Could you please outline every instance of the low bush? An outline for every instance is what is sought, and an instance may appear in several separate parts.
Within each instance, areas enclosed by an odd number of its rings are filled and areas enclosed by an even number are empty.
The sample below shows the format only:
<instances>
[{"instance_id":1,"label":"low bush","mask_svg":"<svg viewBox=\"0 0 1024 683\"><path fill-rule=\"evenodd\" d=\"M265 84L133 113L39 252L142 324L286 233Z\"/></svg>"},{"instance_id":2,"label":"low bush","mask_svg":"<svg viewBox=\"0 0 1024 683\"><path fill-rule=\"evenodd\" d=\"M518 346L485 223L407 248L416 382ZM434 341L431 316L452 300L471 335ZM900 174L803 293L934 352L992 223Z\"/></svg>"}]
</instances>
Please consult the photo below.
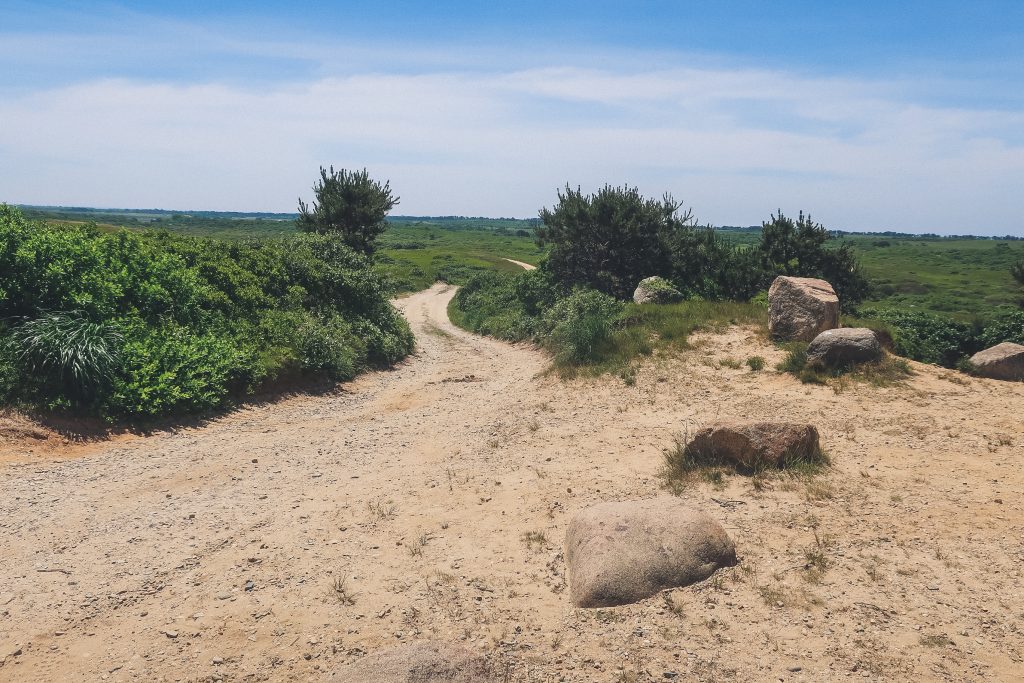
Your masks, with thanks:
<instances>
[{"instance_id":1,"label":"low bush","mask_svg":"<svg viewBox=\"0 0 1024 683\"><path fill-rule=\"evenodd\" d=\"M1024 344L1024 310L1002 310L986 323L980 334L977 346L981 348L987 348L1003 342L1009 342Z\"/></svg>"},{"instance_id":2,"label":"low bush","mask_svg":"<svg viewBox=\"0 0 1024 683\"><path fill-rule=\"evenodd\" d=\"M766 365L766 361L763 357L759 356L753 356L746 359L746 364L752 371L757 372L763 370Z\"/></svg>"},{"instance_id":3,"label":"low bush","mask_svg":"<svg viewBox=\"0 0 1024 683\"><path fill-rule=\"evenodd\" d=\"M876 329L880 328L891 338L894 352L900 356L923 362L953 368L961 358L979 350L978 327L942 316L924 312L881 309L866 309L859 312L861 326Z\"/></svg>"},{"instance_id":4,"label":"low bush","mask_svg":"<svg viewBox=\"0 0 1024 683\"><path fill-rule=\"evenodd\" d=\"M407 324L389 303L390 287L366 257L351 250L338 235L308 234L260 241L236 242L173 236L167 233L104 232L82 225L52 226L27 222L16 209L0 205L0 320L0 401L52 408L72 408L108 417L155 417L217 408L284 375L303 374L346 380L364 368L391 365L412 351L413 338Z\"/></svg>"},{"instance_id":5,"label":"low bush","mask_svg":"<svg viewBox=\"0 0 1024 683\"><path fill-rule=\"evenodd\" d=\"M595 290L580 289L558 300L544 312L540 326L545 345L552 351L556 365L561 366L581 365L594 358L600 353L600 348L608 342L616 322L624 306L612 297Z\"/></svg>"},{"instance_id":6,"label":"low bush","mask_svg":"<svg viewBox=\"0 0 1024 683\"><path fill-rule=\"evenodd\" d=\"M570 375L581 369L593 372L616 372L625 378L634 376L627 369L637 357L651 354L657 348L684 348L690 334L697 330L717 328L729 324L766 325L767 311L762 307L746 303L694 299L673 304L645 304L623 303L595 290L583 288L567 291L555 283L544 267L517 274L483 273L472 278L456 295L449 310L453 322L470 331L513 341L530 340L542 345L552 354L555 365L562 373Z\"/></svg>"}]
</instances>

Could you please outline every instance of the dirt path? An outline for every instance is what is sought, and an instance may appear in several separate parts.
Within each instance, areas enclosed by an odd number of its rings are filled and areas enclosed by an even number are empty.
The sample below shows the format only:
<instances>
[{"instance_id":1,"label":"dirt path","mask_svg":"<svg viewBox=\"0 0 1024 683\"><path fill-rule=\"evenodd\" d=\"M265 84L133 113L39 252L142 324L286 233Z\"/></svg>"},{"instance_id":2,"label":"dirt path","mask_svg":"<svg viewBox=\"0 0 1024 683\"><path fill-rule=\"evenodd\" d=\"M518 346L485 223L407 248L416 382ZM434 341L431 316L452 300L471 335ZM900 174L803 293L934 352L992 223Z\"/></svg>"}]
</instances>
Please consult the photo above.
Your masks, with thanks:
<instances>
[{"instance_id":1,"label":"dirt path","mask_svg":"<svg viewBox=\"0 0 1024 683\"><path fill-rule=\"evenodd\" d=\"M375 649L422 638L453 640L502 656L512 681L775 680L1019 680L1024 650L1024 593L1020 587L1024 554L1022 385L967 379L925 367L905 388L855 386L839 393L769 372L730 369L719 362L759 353L774 363L780 353L743 329L712 337L681 359L654 359L629 387L616 377L567 383L542 375L545 359L533 349L476 337L450 326L445 311L453 291L436 287L400 301L420 341L417 355L395 371L367 375L334 395L296 398L235 413L203 427L116 443L82 458L5 465L0 473L0 681L308 680ZM560 547L570 514L592 502L656 495L661 452L677 432L716 418L780 417L816 422L837 465L820 481L778 480L758 488L742 477L697 486L683 494L721 519L736 540L742 564L698 585L615 610L575 610L567 600ZM809 549L818 548L828 568L819 576L805 570Z\"/></svg>"},{"instance_id":2,"label":"dirt path","mask_svg":"<svg viewBox=\"0 0 1024 683\"><path fill-rule=\"evenodd\" d=\"M517 265L526 270L535 270L536 266L523 262L511 259L505 258L504 260Z\"/></svg>"}]
</instances>

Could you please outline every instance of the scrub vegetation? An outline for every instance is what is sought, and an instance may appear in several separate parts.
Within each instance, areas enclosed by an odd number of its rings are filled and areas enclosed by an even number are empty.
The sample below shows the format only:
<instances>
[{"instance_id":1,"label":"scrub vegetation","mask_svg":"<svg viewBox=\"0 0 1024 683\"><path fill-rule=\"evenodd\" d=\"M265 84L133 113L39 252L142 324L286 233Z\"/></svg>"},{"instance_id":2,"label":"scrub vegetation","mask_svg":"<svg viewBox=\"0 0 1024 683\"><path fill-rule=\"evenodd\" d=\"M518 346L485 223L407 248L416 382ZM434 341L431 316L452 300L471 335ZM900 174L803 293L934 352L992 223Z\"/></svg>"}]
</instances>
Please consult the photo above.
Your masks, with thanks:
<instances>
[{"instance_id":1,"label":"scrub vegetation","mask_svg":"<svg viewBox=\"0 0 1024 683\"><path fill-rule=\"evenodd\" d=\"M410 352L414 341L407 324L389 303L390 286L366 257L349 248L339 234L295 234L286 238L229 242L157 232L105 231L90 225L52 225L26 220L16 208L0 207L0 390L0 402L116 418L150 418L222 408L233 400L287 380L307 378L349 379L365 368L392 365Z\"/></svg>"}]
</instances>

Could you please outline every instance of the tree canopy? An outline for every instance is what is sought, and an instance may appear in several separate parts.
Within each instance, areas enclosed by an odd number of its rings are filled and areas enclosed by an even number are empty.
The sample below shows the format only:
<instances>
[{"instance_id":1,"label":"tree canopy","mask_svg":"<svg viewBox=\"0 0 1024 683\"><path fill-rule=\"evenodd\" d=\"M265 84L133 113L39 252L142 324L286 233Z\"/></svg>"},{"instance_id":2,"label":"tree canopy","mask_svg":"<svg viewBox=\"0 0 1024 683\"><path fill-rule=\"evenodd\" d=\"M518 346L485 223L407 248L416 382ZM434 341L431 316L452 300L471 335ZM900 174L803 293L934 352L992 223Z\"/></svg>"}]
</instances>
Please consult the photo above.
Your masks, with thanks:
<instances>
[{"instance_id":1,"label":"tree canopy","mask_svg":"<svg viewBox=\"0 0 1024 683\"><path fill-rule=\"evenodd\" d=\"M693 219L690 211L680 213L681 204L667 194L660 200L643 198L636 187L614 187L607 185L593 195L584 195L579 188L575 190L568 186L558 193L558 202L553 209L543 208L540 212L542 226L535 231L538 245L551 245L547 265L557 281L565 284L587 286L620 298L629 297L639 281L647 276L667 274L670 264L669 236L689 225Z\"/></svg>"},{"instance_id":2,"label":"tree canopy","mask_svg":"<svg viewBox=\"0 0 1024 683\"><path fill-rule=\"evenodd\" d=\"M393 196L388 181L381 183L370 178L366 169L359 171L340 170L336 172L332 166L328 169L320 168L320 178L313 186L315 199L311 207L299 198L297 226L304 232L325 233L340 233L348 246L365 254L373 254L377 237L386 229L386 216L399 202L399 197Z\"/></svg>"}]
</instances>

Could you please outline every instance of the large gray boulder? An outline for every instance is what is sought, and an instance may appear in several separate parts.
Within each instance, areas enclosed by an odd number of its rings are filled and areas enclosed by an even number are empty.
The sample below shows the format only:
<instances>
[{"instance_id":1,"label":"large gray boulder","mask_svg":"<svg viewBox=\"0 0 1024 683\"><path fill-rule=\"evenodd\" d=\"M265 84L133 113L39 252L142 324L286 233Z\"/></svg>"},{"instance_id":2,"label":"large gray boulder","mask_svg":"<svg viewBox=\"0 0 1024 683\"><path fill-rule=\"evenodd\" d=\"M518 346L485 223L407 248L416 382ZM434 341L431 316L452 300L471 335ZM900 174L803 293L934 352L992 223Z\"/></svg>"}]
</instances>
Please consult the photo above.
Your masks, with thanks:
<instances>
[{"instance_id":1,"label":"large gray boulder","mask_svg":"<svg viewBox=\"0 0 1024 683\"><path fill-rule=\"evenodd\" d=\"M587 608L613 606L633 603L653 595L664 589L685 586L705 579L718 569L736 563L735 547L721 525L707 514L676 498L661 497L652 499L600 504L579 512L570 522L566 540L566 559L568 567L571 599L575 606Z\"/></svg>"},{"instance_id":2,"label":"large gray boulder","mask_svg":"<svg viewBox=\"0 0 1024 683\"><path fill-rule=\"evenodd\" d=\"M426 641L401 646L368 655L353 663L341 667L325 679L330 683L468 683L496 683L498 679L485 658L464 648L438 642Z\"/></svg>"},{"instance_id":3,"label":"large gray boulder","mask_svg":"<svg viewBox=\"0 0 1024 683\"><path fill-rule=\"evenodd\" d=\"M684 296L666 280L658 276L653 276L641 280L634 292L633 299L636 304L653 303L662 304L680 302Z\"/></svg>"},{"instance_id":4,"label":"large gray boulder","mask_svg":"<svg viewBox=\"0 0 1024 683\"><path fill-rule=\"evenodd\" d=\"M970 363L974 366L974 373L979 376L995 379L1013 381L1024 381L1024 345L1010 342L1004 342L974 354L970 359Z\"/></svg>"},{"instance_id":5,"label":"large gray boulder","mask_svg":"<svg viewBox=\"0 0 1024 683\"><path fill-rule=\"evenodd\" d=\"M882 359L882 347L874 331L867 328L838 328L825 331L816 336L807 347L807 364L833 368L874 361Z\"/></svg>"},{"instance_id":6,"label":"large gray boulder","mask_svg":"<svg viewBox=\"0 0 1024 683\"><path fill-rule=\"evenodd\" d=\"M832 287L827 281L821 279L780 276L773 281L768 293L769 305L769 332L774 339L785 341L810 341L823 331L838 327L839 319L839 300Z\"/></svg>"},{"instance_id":7,"label":"large gray boulder","mask_svg":"<svg viewBox=\"0 0 1024 683\"><path fill-rule=\"evenodd\" d=\"M684 454L698 462L729 464L742 469L757 470L766 467L782 467L789 461L812 461L818 458L821 452L819 434L816 428L809 424L783 422L727 423L722 422L699 430L685 447Z\"/></svg>"}]
</instances>

